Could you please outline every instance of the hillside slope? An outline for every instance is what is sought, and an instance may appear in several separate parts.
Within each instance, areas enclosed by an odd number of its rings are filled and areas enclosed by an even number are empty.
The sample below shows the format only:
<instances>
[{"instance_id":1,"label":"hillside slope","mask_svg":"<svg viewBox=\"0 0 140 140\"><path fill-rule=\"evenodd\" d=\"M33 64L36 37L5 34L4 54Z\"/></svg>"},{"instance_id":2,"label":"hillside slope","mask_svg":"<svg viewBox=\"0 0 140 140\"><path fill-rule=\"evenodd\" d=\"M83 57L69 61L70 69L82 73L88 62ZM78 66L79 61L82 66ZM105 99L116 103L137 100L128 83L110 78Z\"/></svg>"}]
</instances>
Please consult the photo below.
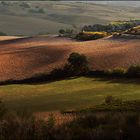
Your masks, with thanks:
<instances>
[{"instance_id":1,"label":"hillside slope","mask_svg":"<svg viewBox=\"0 0 140 140\"><path fill-rule=\"evenodd\" d=\"M54 2L48 1L41 1L31 2L33 1L25 2L20 2L15 1L11 2L4 2L7 4L0 3L0 20L1 18L0 27L0 31L1 31L9 35L25 35L44 34L51 33L49 34L54 34L58 33L58 30L62 28L74 28L75 30L79 30L85 25L92 25L97 23L100 24L104 24L112 22L112 21L121 20L140 19L140 14L139 16L140 8L138 7L132 7L105 5L100 4L96 4L89 2L78 2L72 1L74 2L66 1L68 2L52 1Z\"/></svg>"},{"instance_id":2,"label":"hillside slope","mask_svg":"<svg viewBox=\"0 0 140 140\"><path fill-rule=\"evenodd\" d=\"M112 37L93 41L79 42L65 38L55 37L38 36L32 37L18 38L7 40L1 40L0 43L0 81L4 80L13 79L21 79L29 77L39 73L48 73L54 68L63 66L65 64L68 57L71 52L77 52L85 54L88 58L90 65L91 69L112 69L118 67L122 67L126 68L132 65L136 64L140 64L140 39L128 39L114 38Z\"/></svg>"}]
</instances>

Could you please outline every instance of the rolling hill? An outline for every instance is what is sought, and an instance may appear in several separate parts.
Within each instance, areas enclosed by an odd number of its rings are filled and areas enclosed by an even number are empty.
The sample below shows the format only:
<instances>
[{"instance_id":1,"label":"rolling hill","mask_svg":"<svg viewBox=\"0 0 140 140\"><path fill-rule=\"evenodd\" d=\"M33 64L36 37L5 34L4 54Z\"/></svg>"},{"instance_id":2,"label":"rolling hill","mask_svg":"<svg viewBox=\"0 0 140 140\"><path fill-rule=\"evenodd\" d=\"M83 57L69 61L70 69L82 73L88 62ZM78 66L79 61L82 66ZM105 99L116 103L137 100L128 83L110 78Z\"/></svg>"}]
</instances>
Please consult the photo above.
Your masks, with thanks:
<instances>
[{"instance_id":1,"label":"rolling hill","mask_svg":"<svg viewBox=\"0 0 140 140\"><path fill-rule=\"evenodd\" d=\"M0 20L1 18L0 27L0 31L5 33L9 35L24 35L45 34L56 34L60 28L74 28L74 29L79 31L84 25L92 25L97 23L104 24L110 23L112 21L121 20L140 19L140 14L139 16L140 8L128 5L130 6L113 6L109 4L97 4L90 2L84 3L86 2L68 2L52 1L54 2L48 1L30 2L22 2L14 1L12 2L1 2L0 5Z\"/></svg>"},{"instance_id":2,"label":"rolling hill","mask_svg":"<svg viewBox=\"0 0 140 140\"><path fill-rule=\"evenodd\" d=\"M140 64L140 48L139 43L140 45L140 39L130 39L118 37L110 37L97 40L91 41L80 42L66 38L61 37L49 36L35 36L33 37L27 37L4 40L0 40L0 81L11 79L23 79L37 74L44 73L49 73L53 69L57 67L61 67L65 64L70 53L75 52L82 53L86 55L89 61L91 69L96 70L111 69L121 67L126 68L132 65Z\"/></svg>"}]
</instances>

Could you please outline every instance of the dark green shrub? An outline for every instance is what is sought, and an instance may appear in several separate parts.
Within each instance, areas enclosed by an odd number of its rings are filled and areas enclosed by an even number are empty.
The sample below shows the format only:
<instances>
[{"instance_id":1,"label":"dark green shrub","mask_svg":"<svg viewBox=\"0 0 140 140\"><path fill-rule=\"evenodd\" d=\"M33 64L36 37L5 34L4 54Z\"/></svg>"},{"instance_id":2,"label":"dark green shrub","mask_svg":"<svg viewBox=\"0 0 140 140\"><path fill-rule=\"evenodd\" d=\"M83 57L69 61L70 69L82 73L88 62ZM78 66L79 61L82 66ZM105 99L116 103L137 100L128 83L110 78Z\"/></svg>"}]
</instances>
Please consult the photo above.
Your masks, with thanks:
<instances>
[{"instance_id":1,"label":"dark green shrub","mask_svg":"<svg viewBox=\"0 0 140 140\"><path fill-rule=\"evenodd\" d=\"M74 31L75 30L71 29L66 28L68 29L63 30L65 29L61 29L57 32L59 32L59 36L68 37L73 37L74 35Z\"/></svg>"},{"instance_id":2,"label":"dark green shrub","mask_svg":"<svg viewBox=\"0 0 140 140\"><path fill-rule=\"evenodd\" d=\"M111 74L114 76L124 76L126 72L125 73L125 69L121 68L117 68L113 70L112 69Z\"/></svg>"},{"instance_id":3,"label":"dark green shrub","mask_svg":"<svg viewBox=\"0 0 140 140\"><path fill-rule=\"evenodd\" d=\"M105 97L105 103L109 105L114 104L121 104L122 102L122 100L118 98L116 98L110 95L109 95Z\"/></svg>"},{"instance_id":4,"label":"dark green shrub","mask_svg":"<svg viewBox=\"0 0 140 140\"><path fill-rule=\"evenodd\" d=\"M51 77L52 75L52 78L64 78L65 77L64 70L60 68L56 68L52 70L50 74Z\"/></svg>"},{"instance_id":5,"label":"dark green shrub","mask_svg":"<svg viewBox=\"0 0 140 140\"><path fill-rule=\"evenodd\" d=\"M108 104L112 104L114 101L114 97L112 96L106 96L105 99L105 103Z\"/></svg>"},{"instance_id":6,"label":"dark green shrub","mask_svg":"<svg viewBox=\"0 0 140 140\"><path fill-rule=\"evenodd\" d=\"M105 35L103 34L97 34L91 35L85 34L82 32L80 32L80 33L76 35L76 39L82 41L94 40L99 39L105 37Z\"/></svg>"},{"instance_id":7,"label":"dark green shrub","mask_svg":"<svg viewBox=\"0 0 140 140\"><path fill-rule=\"evenodd\" d=\"M1 32L0 31L0 36L6 36L8 34Z\"/></svg>"},{"instance_id":8,"label":"dark green shrub","mask_svg":"<svg viewBox=\"0 0 140 140\"><path fill-rule=\"evenodd\" d=\"M24 2L20 3L20 6L24 8L30 8L30 5L28 3Z\"/></svg>"},{"instance_id":9,"label":"dark green shrub","mask_svg":"<svg viewBox=\"0 0 140 140\"><path fill-rule=\"evenodd\" d=\"M127 71L127 75L129 76L136 77L140 77L140 66L133 66L129 67L129 69Z\"/></svg>"},{"instance_id":10,"label":"dark green shrub","mask_svg":"<svg viewBox=\"0 0 140 140\"><path fill-rule=\"evenodd\" d=\"M60 29L59 32L60 35L64 35L65 34L65 30L64 29Z\"/></svg>"}]
</instances>

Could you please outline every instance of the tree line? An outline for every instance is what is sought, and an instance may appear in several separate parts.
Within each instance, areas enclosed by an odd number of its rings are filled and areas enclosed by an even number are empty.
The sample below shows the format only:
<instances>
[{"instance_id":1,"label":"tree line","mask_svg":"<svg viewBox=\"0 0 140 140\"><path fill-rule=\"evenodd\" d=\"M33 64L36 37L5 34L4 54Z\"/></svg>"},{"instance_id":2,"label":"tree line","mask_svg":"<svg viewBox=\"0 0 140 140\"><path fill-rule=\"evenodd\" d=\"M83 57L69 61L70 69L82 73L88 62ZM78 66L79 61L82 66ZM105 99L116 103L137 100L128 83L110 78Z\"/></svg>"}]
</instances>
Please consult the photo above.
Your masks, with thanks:
<instances>
[{"instance_id":1,"label":"tree line","mask_svg":"<svg viewBox=\"0 0 140 140\"><path fill-rule=\"evenodd\" d=\"M96 32L96 31L100 32L104 32L103 31L108 33L117 32L121 32L126 30L137 26L140 25L140 20L132 20L128 21L120 21L112 23L105 25L99 24L89 25L85 25L82 29L82 31L91 31Z\"/></svg>"}]
</instances>

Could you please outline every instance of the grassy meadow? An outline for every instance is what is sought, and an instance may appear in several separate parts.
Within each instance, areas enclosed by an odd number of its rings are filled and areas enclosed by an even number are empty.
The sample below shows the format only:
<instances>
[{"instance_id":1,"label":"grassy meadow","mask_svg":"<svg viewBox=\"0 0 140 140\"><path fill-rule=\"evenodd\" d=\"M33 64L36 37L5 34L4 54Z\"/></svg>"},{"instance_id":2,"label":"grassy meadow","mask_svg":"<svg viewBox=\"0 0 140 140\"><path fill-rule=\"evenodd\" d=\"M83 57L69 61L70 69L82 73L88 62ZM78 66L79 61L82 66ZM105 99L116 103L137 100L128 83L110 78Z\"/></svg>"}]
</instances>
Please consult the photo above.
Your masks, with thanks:
<instances>
[{"instance_id":1,"label":"grassy meadow","mask_svg":"<svg viewBox=\"0 0 140 140\"><path fill-rule=\"evenodd\" d=\"M104 102L104 98L108 95L112 95L112 96L120 98L124 100L139 100L140 98L140 90L139 81L137 81L130 79L123 80L121 79L110 79L96 78L80 77L78 78L74 78L63 80L48 83L30 84L17 84L0 86L0 96L8 107L8 108L16 110L20 110L24 109L37 112L44 111L53 111L67 109L77 109L89 107L100 104Z\"/></svg>"}]
</instances>

